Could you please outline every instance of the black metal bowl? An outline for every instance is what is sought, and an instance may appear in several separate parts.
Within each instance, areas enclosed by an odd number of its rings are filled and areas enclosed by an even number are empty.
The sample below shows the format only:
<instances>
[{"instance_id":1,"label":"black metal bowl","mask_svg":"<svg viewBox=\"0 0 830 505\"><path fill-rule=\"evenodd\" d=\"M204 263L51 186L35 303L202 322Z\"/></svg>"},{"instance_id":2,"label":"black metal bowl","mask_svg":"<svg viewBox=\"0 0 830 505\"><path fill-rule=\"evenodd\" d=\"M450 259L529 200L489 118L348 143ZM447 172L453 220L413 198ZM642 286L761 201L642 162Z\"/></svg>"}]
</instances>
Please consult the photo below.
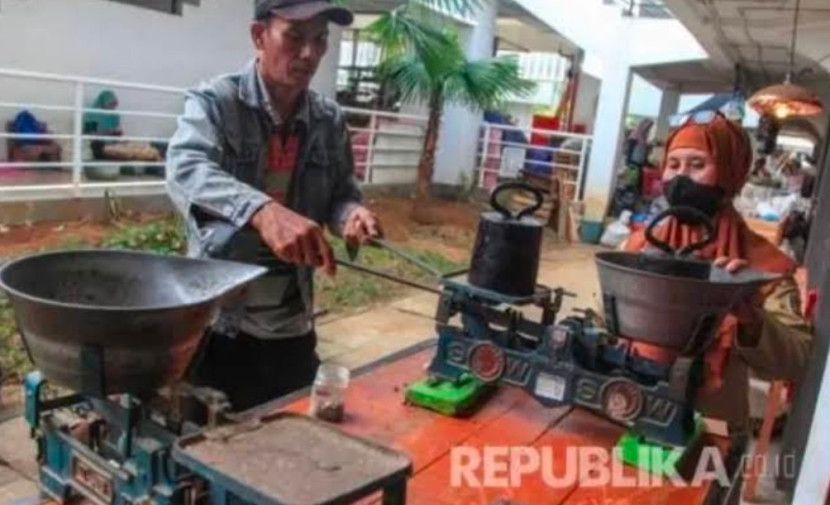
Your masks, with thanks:
<instances>
[{"instance_id":1,"label":"black metal bowl","mask_svg":"<svg viewBox=\"0 0 830 505\"><path fill-rule=\"evenodd\" d=\"M199 345L203 334L229 296L236 294L243 286L264 273L264 268L233 262L204 260L126 251L104 250L86 250L49 253L29 256L11 262L0 269L0 286L9 296L20 331L32 362L50 381L87 395L98 396L123 393L140 394L152 391L181 378Z\"/></svg>"},{"instance_id":2,"label":"black metal bowl","mask_svg":"<svg viewBox=\"0 0 830 505\"><path fill-rule=\"evenodd\" d=\"M780 276L747 269L733 275L709 263L696 260L649 254L624 252L602 252L595 255L609 330L622 336L671 349L703 351L702 347L691 340L695 338L708 338L736 302L748 296L765 284L777 280Z\"/></svg>"}]
</instances>

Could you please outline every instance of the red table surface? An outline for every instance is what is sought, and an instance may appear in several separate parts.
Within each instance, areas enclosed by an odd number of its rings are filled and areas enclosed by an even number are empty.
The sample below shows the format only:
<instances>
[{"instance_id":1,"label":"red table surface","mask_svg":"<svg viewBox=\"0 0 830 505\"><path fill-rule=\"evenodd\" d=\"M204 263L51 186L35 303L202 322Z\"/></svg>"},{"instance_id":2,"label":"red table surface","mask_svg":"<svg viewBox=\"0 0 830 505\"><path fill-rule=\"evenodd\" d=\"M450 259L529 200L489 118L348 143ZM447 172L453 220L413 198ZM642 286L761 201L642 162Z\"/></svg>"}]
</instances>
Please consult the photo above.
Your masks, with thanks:
<instances>
[{"instance_id":1,"label":"red table surface","mask_svg":"<svg viewBox=\"0 0 830 505\"><path fill-rule=\"evenodd\" d=\"M644 487L584 485L584 478L566 486L548 486L538 471L523 476L520 486L485 486L451 485L451 447L462 446L475 448L492 447L537 447L552 454L554 476L565 476L567 448L586 447L612 448L624 431L622 427L581 409L565 407L547 409L519 388L503 387L471 417L453 418L404 403L405 386L424 377L425 369L434 352L430 348L381 363L351 380L346 397L346 419L339 425L345 432L364 437L407 453L412 460L414 473L408 484L408 505L490 505L501 500L524 505L593 505L658 504L687 505L707 503L711 482L695 486L675 486L668 482ZM285 405L282 410L303 413L308 411L309 399L307 394ZM730 444L724 439L707 436L703 443L715 447L724 455ZM622 475L636 477L638 470L625 466ZM481 479L483 470L475 473ZM366 503L377 503L375 498Z\"/></svg>"}]
</instances>

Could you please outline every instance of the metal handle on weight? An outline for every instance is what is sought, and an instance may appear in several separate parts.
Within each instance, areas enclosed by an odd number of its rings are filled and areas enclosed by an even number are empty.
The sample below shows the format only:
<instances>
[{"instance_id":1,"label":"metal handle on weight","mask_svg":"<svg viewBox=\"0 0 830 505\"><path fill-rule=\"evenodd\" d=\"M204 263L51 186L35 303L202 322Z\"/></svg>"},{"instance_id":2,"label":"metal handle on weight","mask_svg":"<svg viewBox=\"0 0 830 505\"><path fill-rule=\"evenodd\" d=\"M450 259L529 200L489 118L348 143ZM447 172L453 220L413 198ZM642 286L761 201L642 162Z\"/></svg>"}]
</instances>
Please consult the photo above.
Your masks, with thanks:
<instances>
[{"instance_id":1,"label":"metal handle on weight","mask_svg":"<svg viewBox=\"0 0 830 505\"><path fill-rule=\"evenodd\" d=\"M544 198L540 190L526 183L518 181L512 181L498 185L491 194L490 203L493 209L499 212L507 219L520 219L526 216L531 215L541 208L544 202ZM511 211L500 204L497 199L498 194L509 189L523 190L532 193L536 201L533 205L526 207L520 211L514 216Z\"/></svg>"},{"instance_id":2,"label":"metal handle on weight","mask_svg":"<svg viewBox=\"0 0 830 505\"><path fill-rule=\"evenodd\" d=\"M684 206L672 207L662 212L655 217L646 229L645 235L647 240L650 244L664 252L674 256L684 256L701 249L709 245L715 241L715 236L714 227L711 220L703 213L695 208ZM705 238L699 241L688 245L678 250L673 249L667 242L661 240L654 236L653 232L656 226L667 217L676 217L682 222L702 225L704 227L706 234Z\"/></svg>"}]
</instances>

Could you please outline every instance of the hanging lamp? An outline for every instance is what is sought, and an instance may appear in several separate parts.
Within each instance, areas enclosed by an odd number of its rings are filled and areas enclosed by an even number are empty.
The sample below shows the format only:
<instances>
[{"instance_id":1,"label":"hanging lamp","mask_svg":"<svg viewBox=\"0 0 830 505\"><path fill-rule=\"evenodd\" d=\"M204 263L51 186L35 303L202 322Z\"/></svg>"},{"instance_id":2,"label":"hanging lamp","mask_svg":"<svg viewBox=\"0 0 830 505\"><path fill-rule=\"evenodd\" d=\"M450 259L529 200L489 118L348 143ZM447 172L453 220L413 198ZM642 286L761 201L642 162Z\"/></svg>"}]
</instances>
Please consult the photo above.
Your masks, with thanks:
<instances>
[{"instance_id":1,"label":"hanging lamp","mask_svg":"<svg viewBox=\"0 0 830 505\"><path fill-rule=\"evenodd\" d=\"M800 0L796 0L790 54L790 67L786 77L784 83L766 87L756 92L749 100L749 105L760 114L771 114L780 119L795 116L808 116L821 113L824 109L822 101L810 90L792 82L797 36L797 26L800 7Z\"/></svg>"}]
</instances>

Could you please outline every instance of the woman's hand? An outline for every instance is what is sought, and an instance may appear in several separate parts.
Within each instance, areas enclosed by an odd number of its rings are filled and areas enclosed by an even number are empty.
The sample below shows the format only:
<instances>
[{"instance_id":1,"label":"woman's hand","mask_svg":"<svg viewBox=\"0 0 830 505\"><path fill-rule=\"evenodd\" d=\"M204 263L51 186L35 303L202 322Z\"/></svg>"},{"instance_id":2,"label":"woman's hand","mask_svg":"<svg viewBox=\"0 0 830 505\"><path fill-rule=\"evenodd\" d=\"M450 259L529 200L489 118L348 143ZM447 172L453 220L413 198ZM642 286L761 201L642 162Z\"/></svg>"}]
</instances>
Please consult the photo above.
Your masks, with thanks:
<instances>
[{"instance_id":1,"label":"woman's hand","mask_svg":"<svg viewBox=\"0 0 830 505\"><path fill-rule=\"evenodd\" d=\"M736 258L721 257L714 260L714 265L725 270L729 273L734 274L739 272L748 266L748 262L744 259Z\"/></svg>"}]
</instances>

